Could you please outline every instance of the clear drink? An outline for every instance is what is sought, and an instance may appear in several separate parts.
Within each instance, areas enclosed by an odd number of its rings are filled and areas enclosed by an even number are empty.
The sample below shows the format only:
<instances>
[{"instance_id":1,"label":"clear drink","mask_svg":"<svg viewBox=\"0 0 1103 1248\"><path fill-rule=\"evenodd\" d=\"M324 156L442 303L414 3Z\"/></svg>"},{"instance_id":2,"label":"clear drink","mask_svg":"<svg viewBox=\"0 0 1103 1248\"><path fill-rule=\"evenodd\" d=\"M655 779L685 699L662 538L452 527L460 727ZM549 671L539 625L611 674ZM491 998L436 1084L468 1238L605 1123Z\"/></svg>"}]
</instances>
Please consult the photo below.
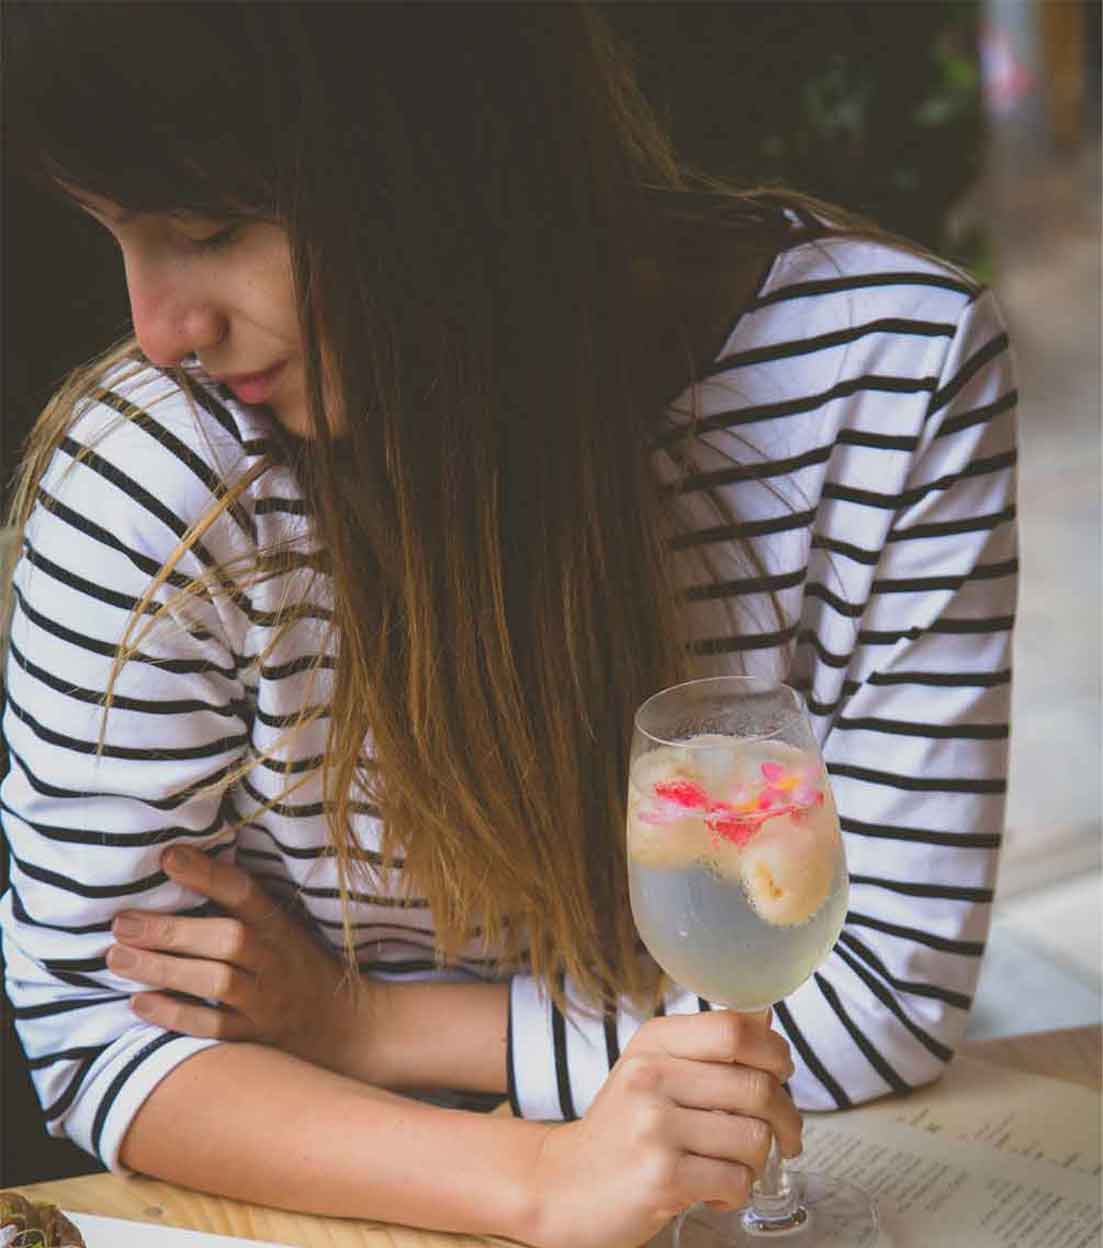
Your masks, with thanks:
<instances>
[{"instance_id":1,"label":"clear drink","mask_svg":"<svg viewBox=\"0 0 1103 1248\"><path fill-rule=\"evenodd\" d=\"M781 1001L808 978L829 954L844 923L849 878L838 816L818 745L798 694L786 685L756 677L727 676L692 681L661 691L640 705L635 718L628 783L627 854L632 909L639 933L658 964L677 984L716 1004L749 1013ZM868 1196L852 1184L804 1170L790 1180L775 1143L747 1208L739 1213L695 1205L674 1223L674 1248L760 1248L764 1239L809 1248L845 1243L856 1248L871 1248L877 1238L878 1216Z\"/></svg>"},{"instance_id":2,"label":"clear drink","mask_svg":"<svg viewBox=\"0 0 1103 1248\"><path fill-rule=\"evenodd\" d=\"M808 978L830 951L843 925L847 902L847 878L834 803L818 756L780 742L746 742L716 734L699 734L676 746L664 746L638 756L630 774L628 809L628 860L632 907L640 934L659 964L678 983L710 1001L746 1011L762 1009L785 997Z\"/></svg>"}]
</instances>

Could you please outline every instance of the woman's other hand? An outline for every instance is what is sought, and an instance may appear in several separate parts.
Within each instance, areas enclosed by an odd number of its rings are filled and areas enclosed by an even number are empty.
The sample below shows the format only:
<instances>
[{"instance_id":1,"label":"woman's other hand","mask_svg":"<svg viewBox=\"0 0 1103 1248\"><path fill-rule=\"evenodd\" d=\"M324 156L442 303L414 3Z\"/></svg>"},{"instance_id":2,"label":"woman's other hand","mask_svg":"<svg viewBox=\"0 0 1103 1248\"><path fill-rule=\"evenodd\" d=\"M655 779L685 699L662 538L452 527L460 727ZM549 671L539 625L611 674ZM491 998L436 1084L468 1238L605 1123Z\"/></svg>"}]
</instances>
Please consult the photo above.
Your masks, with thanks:
<instances>
[{"instance_id":1,"label":"woman's other hand","mask_svg":"<svg viewBox=\"0 0 1103 1248\"><path fill-rule=\"evenodd\" d=\"M215 862L202 853L177 847L165 853L161 866L174 882L215 902L227 917L191 918L146 911L125 911L116 916L111 930L118 943L107 951L108 967L117 974L160 991L140 992L131 998L131 1007L140 1018L164 1028L197 1037L266 1043L318 1065L339 1069L342 1064L342 1049L357 999L357 982L336 957L317 942L298 919L280 907L249 873L233 865ZM171 994L186 994L190 1001Z\"/></svg>"},{"instance_id":2,"label":"woman's other hand","mask_svg":"<svg viewBox=\"0 0 1103 1248\"><path fill-rule=\"evenodd\" d=\"M665 1017L649 1021L636 1033L583 1120L549 1129L537 1163L535 1217L531 1242L549 1248L595 1248L645 1242L681 1211L699 1200L739 1209L749 1201L752 1181L761 1173L774 1134L785 1157L800 1152L801 1118L781 1085L794 1071L786 1042L769 1028L766 1018L717 1011L698 1015Z\"/></svg>"}]
</instances>

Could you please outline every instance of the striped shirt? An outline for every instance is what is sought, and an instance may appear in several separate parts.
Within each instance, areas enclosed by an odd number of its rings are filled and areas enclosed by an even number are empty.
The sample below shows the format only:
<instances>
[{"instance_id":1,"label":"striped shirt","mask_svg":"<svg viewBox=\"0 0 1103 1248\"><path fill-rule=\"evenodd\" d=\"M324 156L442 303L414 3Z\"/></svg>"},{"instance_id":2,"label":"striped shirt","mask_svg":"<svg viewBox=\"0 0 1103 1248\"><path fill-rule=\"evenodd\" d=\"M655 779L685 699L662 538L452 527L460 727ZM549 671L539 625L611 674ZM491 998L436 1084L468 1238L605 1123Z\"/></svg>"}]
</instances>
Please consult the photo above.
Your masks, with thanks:
<instances>
[{"instance_id":1,"label":"striped shirt","mask_svg":"<svg viewBox=\"0 0 1103 1248\"><path fill-rule=\"evenodd\" d=\"M1016 572L1014 386L1006 334L995 301L943 266L879 242L808 238L780 253L707 374L676 402L654 458L659 477L670 478L680 451L691 447L696 469L678 488L694 522L679 546L707 548L716 583L703 588L686 555L687 612L704 670L780 673L804 692L835 790L852 876L845 930L820 970L774 1011L798 1067L789 1087L802 1108L838 1108L938 1078L963 1031L986 937L1003 815ZM229 482L264 459L268 466L181 560L155 599L164 603L215 563L231 564L280 541L310 547L310 519L292 472L271 451L269 415L240 405L207 382L195 409L166 377L150 367L83 409L47 470L17 568L3 726L12 764L0 790L0 811L11 850L11 886L0 903L9 996L49 1126L116 1167L119 1145L142 1100L175 1065L212 1043L139 1022L126 1004L135 984L106 969L111 919L124 906L202 915L202 899L167 880L158 863L168 843L186 843L251 870L275 895L297 899L335 949L342 940L335 864L328 854L319 765L327 731L324 715L288 743L280 734L302 705L325 705L328 668L312 676L328 610L313 601L273 649L268 646L282 605L303 599L294 572L213 600L191 598L138 643L138 655L121 669L100 755L96 749L112 660L136 604L183 537ZM516 1113L550 1119L582 1115L641 1020L628 1006L604 1018L557 1010L532 975L511 977L507 1079ZM482 978L497 974L486 950L473 943L453 967L436 968L429 907L401 895L399 862L353 898L351 917L363 972L380 977ZM668 1014L709 1009L709 1004L675 987L662 1006ZM379 846L379 826L368 806L354 815L361 845ZM745 622L735 636L716 611L735 599ZM753 543L760 567L749 570L734 538ZM251 758L255 765L227 788L216 780ZM722 497L737 526L708 506L706 489ZM288 763L297 787L283 794Z\"/></svg>"}]
</instances>

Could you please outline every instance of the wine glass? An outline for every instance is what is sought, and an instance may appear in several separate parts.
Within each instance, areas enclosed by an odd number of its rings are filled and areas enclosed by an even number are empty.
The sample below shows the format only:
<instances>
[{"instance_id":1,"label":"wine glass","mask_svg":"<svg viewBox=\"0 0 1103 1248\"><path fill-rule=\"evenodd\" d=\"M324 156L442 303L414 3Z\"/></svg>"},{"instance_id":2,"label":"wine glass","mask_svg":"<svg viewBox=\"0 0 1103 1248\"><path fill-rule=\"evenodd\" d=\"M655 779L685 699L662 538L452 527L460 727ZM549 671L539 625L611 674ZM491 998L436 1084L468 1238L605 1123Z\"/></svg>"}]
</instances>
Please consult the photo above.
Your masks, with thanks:
<instances>
[{"instance_id":1,"label":"wine glass","mask_svg":"<svg viewBox=\"0 0 1103 1248\"><path fill-rule=\"evenodd\" d=\"M827 956L842 929L847 906L848 876L838 817L822 758L798 694L787 686L755 677L724 676L692 681L661 691L642 704L635 717L628 791L628 862L631 902L637 930L660 967L678 984L710 1002L748 1013L763 1011L795 990ZM854 1185L813 1173L787 1173L774 1141L763 1176L754 1184L751 1204L741 1212L719 1212L700 1204L684 1212L674 1227L674 1248L736 1248L782 1238L794 1248L874 1244L878 1218L869 1197Z\"/></svg>"}]
</instances>

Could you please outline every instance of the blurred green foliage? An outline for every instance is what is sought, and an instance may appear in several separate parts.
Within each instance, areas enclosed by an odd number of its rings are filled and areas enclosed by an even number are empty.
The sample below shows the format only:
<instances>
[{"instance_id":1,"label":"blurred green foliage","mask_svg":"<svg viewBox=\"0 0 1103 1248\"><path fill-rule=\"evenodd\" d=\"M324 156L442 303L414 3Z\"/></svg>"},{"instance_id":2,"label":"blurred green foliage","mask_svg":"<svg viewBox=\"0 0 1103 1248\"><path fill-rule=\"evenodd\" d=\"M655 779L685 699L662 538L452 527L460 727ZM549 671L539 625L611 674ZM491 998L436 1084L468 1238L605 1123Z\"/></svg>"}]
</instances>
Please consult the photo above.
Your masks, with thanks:
<instances>
[{"instance_id":1,"label":"blurred green foliage","mask_svg":"<svg viewBox=\"0 0 1103 1248\"><path fill-rule=\"evenodd\" d=\"M983 137L978 42L980 3L941 2L792 2L660 3L612 3L600 7L634 52L641 84L670 131L685 163L745 185L782 183L873 217L883 226L914 239L988 277L989 255L982 228L950 232L950 211L975 183L980 171Z\"/></svg>"}]
</instances>

